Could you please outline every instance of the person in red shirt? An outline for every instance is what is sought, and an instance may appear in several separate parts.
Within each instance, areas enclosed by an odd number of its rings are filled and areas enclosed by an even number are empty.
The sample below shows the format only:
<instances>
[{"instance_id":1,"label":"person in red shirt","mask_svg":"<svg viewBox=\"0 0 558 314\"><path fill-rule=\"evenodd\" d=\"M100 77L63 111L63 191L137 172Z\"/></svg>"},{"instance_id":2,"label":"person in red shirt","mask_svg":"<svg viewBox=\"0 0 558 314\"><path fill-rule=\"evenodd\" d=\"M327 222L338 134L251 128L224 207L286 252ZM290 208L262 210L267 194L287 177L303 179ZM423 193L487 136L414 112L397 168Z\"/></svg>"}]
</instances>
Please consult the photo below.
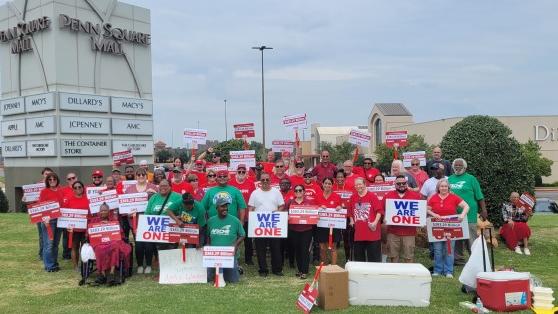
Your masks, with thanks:
<instances>
[{"instance_id":1,"label":"person in red shirt","mask_svg":"<svg viewBox=\"0 0 558 314\"><path fill-rule=\"evenodd\" d=\"M359 175L355 173L354 172L353 162L350 160L348 160L343 163L343 168L345 175L345 182L346 186L350 189L354 189L354 183L355 179L359 177L364 177L361 175Z\"/></svg>"},{"instance_id":2,"label":"person in red shirt","mask_svg":"<svg viewBox=\"0 0 558 314\"><path fill-rule=\"evenodd\" d=\"M304 175L304 183L303 185L305 189L305 197L309 200L313 201L314 200L318 197L318 195L322 194L323 192L319 184L314 181L314 178L311 172L306 172Z\"/></svg>"},{"instance_id":3,"label":"person in red shirt","mask_svg":"<svg viewBox=\"0 0 558 314\"><path fill-rule=\"evenodd\" d=\"M309 250L312 238L313 225L303 224L293 224L289 223L288 238L289 244L293 249L298 271L295 276L306 280L309 269L310 255ZM304 185L298 185L294 187L295 198L285 205L288 211L291 207L298 205L315 205L314 200L308 200L305 196Z\"/></svg>"},{"instance_id":4,"label":"person in red shirt","mask_svg":"<svg viewBox=\"0 0 558 314\"><path fill-rule=\"evenodd\" d=\"M72 190L72 194L68 196L63 205L65 208L74 209L84 209L89 210L89 201L85 194L85 188L84 184L80 181L75 180L71 186ZM77 269L78 265L78 256L80 247L84 243L85 239L85 229L79 229L69 228L67 229L69 236L72 236L71 258L74 269Z\"/></svg>"},{"instance_id":5,"label":"person in red shirt","mask_svg":"<svg viewBox=\"0 0 558 314\"><path fill-rule=\"evenodd\" d=\"M275 166L276 157L274 152L273 151L269 151L267 154L266 162L262 162L259 164L261 164L263 168L263 172L266 172L272 174Z\"/></svg>"},{"instance_id":6,"label":"person in red shirt","mask_svg":"<svg viewBox=\"0 0 558 314\"><path fill-rule=\"evenodd\" d=\"M287 204L295 198L294 192L291 188L291 182L289 178L284 178L279 182L280 191L284 199L284 203ZM281 251L283 255L281 256L287 256L289 263L290 268L294 268L294 248L290 244L287 238L282 240L282 246Z\"/></svg>"},{"instance_id":7,"label":"person in red shirt","mask_svg":"<svg viewBox=\"0 0 558 314\"><path fill-rule=\"evenodd\" d=\"M372 262L381 262L381 224L380 220L384 212L384 208L382 204L374 193L368 191L363 178L356 178L355 183L356 192L351 196L349 209L350 225L354 227L354 238L353 253L355 261Z\"/></svg>"},{"instance_id":8,"label":"person in red shirt","mask_svg":"<svg viewBox=\"0 0 558 314\"><path fill-rule=\"evenodd\" d=\"M443 178L438 181L436 188L437 193L432 195L427 202L427 212L429 216L439 219L445 216L457 215L457 208L459 207L463 209L461 214L458 217L459 221L466 219L469 208L468 204L458 196L450 192L450 187L447 179ZM436 276L445 275L446 277L453 278L454 255L455 240L451 240L451 254L448 254L446 241L432 242L434 254L434 267L432 276Z\"/></svg>"},{"instance_id":9,"label":"person in red shirt","mask_svg":"<svg viewBox=\"0 0 558 314\"><path fill-rule=\"evenodd\" d=\"M207 190L218 185L218 184L216 180L217 175L215 170L210 169L210 170L207 171L206 179L206 184L203 186L200 187L203 189L204 193L208 191Z\"/></svg>"},{"instance_id":10,"label":"person in red shirt","mask_svg":"<svg viewBox=\"0 0 558 314\"><path fill-rule=\"evenodd\" d=\"M180 168L176 167L173 170L174 176L173 174L173 178L171 186L172 191L173 191L182 195L182 194L187 193L193 194L193 189L190 183L184 181L181 173L182 171Z\"/></svg>"},{"instance_id":11,"label":"person in red shirt","mask_svg":"<svg viewBox=\"0 0 558 314\"><path fill-rule=\"evenodd\" d=\"M429 179L429 175L423 170L420 167L420 160L417 158L415 158L411 160L411 166L407 172L412 176L413 176L416 182L418 187L419 192L422 188L423 184Z\"/></svg>"},{"instance_id":12,"label":"person in red shirt","mask_svg":"<svg viewBox=\"0 0 558 314\"><path fill-rule=\"evenodd\" d=\"M206 174L204 170L204 164L202 160L196 160L194 163L194 169L193 169L188 173L191 174L195 174L198 179L198 181L200 186L205 186L206 182L207 182L206 175Z\"/></svg>"},{"instance_id":13,"label":"person in red shirt","mask_svg":"<svg viewBox=\"0 0 558 314\"><path fill-rule=\"evenodd\" d=\"M69 172L66 176L66 179L67 185L61 188L65 198L66 199L70 197L74 194L72 186L74 182L78 181L78 179L77 175L73 172Z\"/></svg>"},{"instance_id":14,"label":"person in red shirt","mask_svg":"<svg viewBox=\"0 0 558 314\"><path fill-rule=\"evenodd\" d=\"M58 256L58 249L61 236L61 229L57 228L57 219L49 219L47 218L40 224L43 244L42 245L42 258L46 272L55 272L60 270L59 265L57 260ZM45 183L45 188L40 193L39 202L45 202L50 201L57 202L61 205L63 204L64 196L59 185L60 184L59 177L54 173L50 173L46 176ZM52 240L49 236L49 227L52 234Z\"/></svg>"},{"instance_id":15,"label":"person in red shirt","mask_svg":"<svg viewBox=\"0 0 558 314\"><path fill-rule=\"evenodd\" d=\"M402 258L405 263L413 263L414 259L415 242L415 238L417 231L417 227L407 226L397 226L387 225L387 242L389 249L388 257L391 263L398 263L401 251L402 249ZM402 175L396 176L395 185L396 190L387 192L384 197L384 209L388 199L422 200L420 193L408 189L406 177Z\"/></svg>"},{"instance_id":16,"label":"person in red shirt","mask_svg":"<svg viewBox=\"0 0 558 314\"><path fill-rule=\"evenodd\" d=\"M363 173L365 180L367 186L373 183L374 183L376 175L380 174L379 170L375 168L373 168L373 162L371 158L365 158L363 161L362 173Z\"/></svg>"},{"instance_id":17,"label":"person in red shirt","mask_svg":"<svg viewBox=\"0 0 558 314\"><path fill-rule=\"evenodd\" d=\"M250 196L255 189L255 185L253 180L249 179L247 175L247 166L244 164L240 164L237 168L236 175L230 180L229 184L237 188L241 192L245 202L248 203ZM252 260L253 254L253 238L245 238L244 242L245 250L245 263L248 265L252 265L254 264ZM246 234L248 233L248 215L246 215L243 223Z\"/></svg>"},{"instance_id":18,"label":"person in red shirt","mask_svg":"<svg viewBox=\"0 0 558 314\"><path fill-rule=\"evenodd\" d=\"M134 166L130 165L127 165L125 168L125 180L127 181L131 180L135 180L135 171ZM119 180L116 184L116 190L118 195L123 194L125 193L124 182L121 180Z\"/></svg>"},{"instance_id":19,"label":"person in red shirt","mask_svg":"<svg viewBox=\"0 0 558 314\"><path fill-rule=\"evenodd\" d=\"M99 187L103 185L103 180L104 174L102 170L98 169L97 169L92 172L92 184L89 186Z\"/></svg>"},{"instance_id":20,"label":"person in red shirt","mask_svg":"<svg viewBox=\"0 0 558 314\"><path fill-rule=\"evenodd\" d=\"M331 162L330 159L330 155L328 151L324 150L321 154L321 162L315 166L312 170L312 176L316 177L317 182L322 182L324 178L328 177L333 179L334 175L334 174L337 169L336 165Z\"/></svg>"},{"instance_id":21,"label":"person in red shirt","mask_svg":"<svg viewBox=\"0 0 558 314\"><path fill-rule=\"evenodd\" d=\"M304 184L304 179L305 167L304 162L300 161L296 161L298 162L295 162L295 168L294 173L290 176L289 176L291 184L294 185Z\"/></svg>"},{"instance_id":22,"label":"person in red shirt","mask_svg":"<svg viewBox=\"0 0 558 314\"><path fill-rule=\"evenodd\" d=\"M342 209L340 196L336 193L333 192L333 178L326 178L322 181L323 192L318 195L315 202L322 208L334 208L338 210ZM327 254L329 242L329 235L330 231L329 228L317 227L316 237L319 244L320 252L319 254L321 263L327 264ZM335 246L341 239L341 229L333 229L332 235L333 239L333 246L331 250L331 264L336 265L337 263L337 251Z\"/></svg>"},{"instance_id":23,"label":"person in red shirt","mask_svg":"<svg viewBox=\"0 0 558 314\"><path fill-rule=\"evenodd\" d=\"M275 164L275 173L273 174L269 173L271 174L271 184L275 186L279 185L281 179L285 178L289 178L289 177L286 173L285 162L284 164L283 160L278 160Z\"/></svg>"},{"instance_id":24,"label":"person in red shirt","mask_svg":"<svg viewBox=\"0 0 558 314\"><path fill-rule=\"evenodd\" d=\"M65 203L73 194L72 184L78 180L77 175L73 172L71 172L66 175L66 179L67 185L60 188L64 196L63 203ZM68 248L68 241L69 235L67 229L62 229L62 239L63 251L62 255L63 259L71 259L71 248Z\"/></svg>"},{"instance_id":25,"label":"person in red shirt","mask_svg":"<svg viewBox=\"0 0 558 314\"><path fill-rule=\"evenodd\" d=\"M333 191L340 196L341 200L341 206L348 209L351 197L354 192L354 188L350 190L345 183L345 173L343 169L338 169L335 175L335 181L333 187ZM353 228L349 224L349 217L347 217L347 228L342 230L343 242L345 254L346 261L350 261L352 256L351 252L353 245L353 236L354 232Z\"/></svg>"},{"instance_id":26,"label":"person in red shirt","mask_svg":"<svg viewBox=\"0 0 558 314\"><path fill-rule=\"evenodd\" d=\"M196 174L192 173L191 173L187 175L187 180L193 188L194 192L192 195L195 201L199 201L198 202L202 200L205 193L200 183L199 178ZM205 179L205 175L203 178Z\"/></svg>"}]
</instances>

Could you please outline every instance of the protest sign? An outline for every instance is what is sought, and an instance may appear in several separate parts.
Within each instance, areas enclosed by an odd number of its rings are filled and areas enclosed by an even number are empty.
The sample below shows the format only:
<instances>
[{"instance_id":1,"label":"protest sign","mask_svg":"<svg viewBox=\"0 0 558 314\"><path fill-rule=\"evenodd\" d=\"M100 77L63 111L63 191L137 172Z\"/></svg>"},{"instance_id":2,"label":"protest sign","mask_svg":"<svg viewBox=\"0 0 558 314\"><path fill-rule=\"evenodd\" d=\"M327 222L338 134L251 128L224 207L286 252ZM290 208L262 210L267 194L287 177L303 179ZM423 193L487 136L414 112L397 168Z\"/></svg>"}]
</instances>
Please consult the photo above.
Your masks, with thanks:
<instances>
[{"instance_id":1,"label":"protest sign","mask_svg":"<svg viewBox=\"0 0 558 314\"><path fill-rule=\"evenodd\" d=\"M159 284L175 284L198 283L207 283L207 269L203 266L202 261L203 258L202 251L193 248L189 248L185 250L188 257L185 261L180 260L182 253L180 249L162 250L158 251L160 273L159 274Z\"/></svg>"},{"instance_id":2,"label":"protest sign","mask_svg":"<svg viewBox=\"0 0 558 314\"><path fill-rule=\"evenodd\" d=\"M207 130L201 129L185 128L183 134L184 145L196 147L201 144L202 145L206 144L207 138Z\"/></svg>"},{"instance_id":3,"label":"protest sign","mask_svg":"<svg viewBox=\"0 0 558 314\"><path fill-rule=\"evenodd\" d=\"M89 206L90 212L91 214L95 214L99 212L100 211L100 207L103 203L107 203L107 206L108 204L110 210L117 209L119 205L118 202L118 195L116 194L109 194L107 195L93 196L89 198Z\"/></svg>"},{"instance_id":4,"label":"protest sign","mask_svg":"<svg viewBox=\"0 0 558 314\"><path fill-rule=\"evenodd\" d=\"M282 125L287 128L294 129L292 130L303 128L305 128L307 124L307 118L306 114L294 114L296 115L284 116L282 119Z\"/></svg>"},{"instance_id":5,"label":"protest sign","mask_svg":"<svg viewBox=\"0 0 558 314\"><path fill-rule=\"evenodd\" d=\"M298 309L299 309L305 313L310 313L312 308L316 302L318 295L318 289L316 288L311 288L310 284L306 283L304 288L300 295L299 296L296 304Z\"/></svg>"},{"instance_id":6,"label":"protest sign","mask_svg":"<svg viewBox=\"0 0 558 314\"><path fill-rule=\"evenodd\" d=\"M284 140L273 140L272 143L272 151L275 152L282 152L280 153L286 152L290 153L293 151L294 147L294 141Z\"/></svg>"},{"instance_id":7,"label":"protest sign","mask_svg":"<svg viewBox=\"0 0 558 314\"><path fill-rule=\"evenodd\" d=\"M256 159L255 157L256 155L254 150L245 150L241 151L231 151L229 152L230 160L229 168L228 170L232 171L236 171L238 166L238 165L243 164L247 166L248 168L257 166L256 165Z\"/></svg>"},{"instance_id":8,"label":"protest sign","mask_svg":"<svg viewBox=\"0 0 558 314\"><path fill-rule=\"evenodd\" d=\"M226 164L213 164L206 167L206 169L207 171L212 170L216 172L223 171L221 170L228 171L228 168Z\"/></svg>"},{"instance_id":9,"label":"protest sign","mask_svg":"<svg viewBox=\"0 0 558 314\"><path fill-rule=\"evenodd\" d=\"M440 218L427 217L427 227L428 241L433 242L446 241L446 234L452 240L468 239L469 237L468 223L466 217L461 223L458 219L459 215L453 215L449 216L445 216Z\"/></svg>"},{"instance_id":10,"label":"protest sign","mask_svg":"<svg viewBox=\"0 0 558 314\"><path fill-rule=\"evenodd\" d=\"M385 134L385 141L387 146L391 148L395 146L402 147L407 146L407 131L386 131Z\"/></svg>"},{"instance_id":11,"label":"protest sign","mask_svg":"<svg viewBox=\"0 0 558 314\"><path fill-rule=\"evenodd\" d=\"M368 146L370 142L371 138L371 136L369 133L354 129L350 131L348 140L349 142L358 146Z\"/></svg>"},{"instance_id":12,"label":"protest sign","mask_svg":"<svg viewBox=\"0 0 558 314\"><path fill-rule=\"evenodd\" d=\"M222 268L234 268L235 246L205 246L203 249L203 267L209 268L209 267L213 268L217 267Z\"/></svg>"},{"instance_id":13,"label":"protest sign","mask_svg":"<svg viewBox=\"0 0 558 314\"><path fill-rule=\"evenodd\" d=\"M517 208L522 208L527 212L532 212L536 202L536 198L528 193L526 192L519 197Z\"/></svg>"},{"instance_id":14,"label":"protest sign","mask_svg":"<svg viewBox=\"0 0 558 314\"><path fill-rule=\"evenodd\" d=\"M97 223L89 225L88 228L89 242L93 247L100 244L112 241L121 240L120 225L118 221L111 221L106 223Z\"/></svg>"},{"instance_id":15,"label":"protest sign","mask_svg":"<svg viewBox=\"0 0 558 314\"><path fill-rule=\"evenodd\" d=\"M137 231L136 235L137 241L144 242L170 243L169 225L174 222L171 218L167 216L151 215L140 215L139 217Z\"/></svg>"},{"instance_id":16,"label":"protest sign","mask_svg":"<svg viewBox=\"0 0 558 314\"><path fill-rule=\"evenodd\" d=\"M319 216L319 220L317 224L318 227L327 228L346 229L347 217L347 210L344 208L339 209L333 208L320 208L318 214Z\"/></svg>"},{"instance_id":17,"label":"protest sign","mask_svg":"<svg viewBox=\"0 0 558 314\"><path fill-rule=\"evenodd\" d=\"M319 218L318 213L319 211L318 206L312 205L300 205L292 204L289 210L289 224L306 224L313 225L318 223Z\"/></svg>"},{"instance_id":18,"label":"protest sign","mask_svg":"<svg viewBox=\"0 0 558 314\"><path fill-rule=\"evenodd\" d=\"M140 193L124 194L118 196L119 214L129 214L145 212L147 206L148 200L148 194L144 192Z\"/></svg>"},{"instance_id":19,"label":"protest sign","mask_svg":"<svg viewBox=\"0 0 558 314\"><path fill-rule=\"evenodd\" d=\"M134 163L134 159L133 154L131 150L128 150L124 151L116 152L112 153L113 161L113 165L115 166L119 166L123 164L132 164Z\"/></svg>"},{"instance_id":20,"label":"protest sign","mask_svg":"<svg viewBox=\"0 0 558 314\"><path fill-rule=\"evenodd\" d=\"M426 201L424 200L389 199L386 199L385 218L386 225L402 226L421 227L426 225Z\"/></svg>"},{"instance_id":21,"label":"protest sign","mask_svg":"<svg viewBox=\"0 0 558 314\"><path fill-rule=\"evenodd\" d=\"M198 245L199 243L199 232L200 234L199 226L195 224L186 224L180 227L175 224L170 224L168 229L169 235L169 242L174 243L184 242L183 243Z\"/></svg>"},{"instance_id":22,"label":"protest sign","mask_svg":"<svg viewBox=\"0 0 558 314\"><path fill-rule=\"evenodd\" d=\"M411 160L417 158L421 164L419 165L423 167L426 166L426 152L424 151L417 151L413 152L404 152L403 155L403 166L406 168L411 167Z\"/></svg>"},{"instance_id":23,"label":"protest sign","mask_svg":"<svg viewBox=\"0 0 558 314\"><path fill-rule=\"evenodd\" d=\"M248 237L253 238L287 238L288 232L288 212L267 212L259 211L257 212L253 211L249 212L248 227Z\"/></svg>"},{"instance_id":24,"label":"protest sign","mask_svg":"<svg viewBox=\"0 0 558 314\"><path fill-rule=\"evenodd\" d=\"M236 139L248 138L252 138L255 137L255 128L254 123L244 123L242 124L237 124L233 125L234 129L234 134Z\"/></svg>"},{"instance_id":25,"label":"protest sign","mask_svg":"<svg viewBox=\"0 0 558 314\"><path fill-rule=\"evenodd\" d=\"M57 223L57 228L66 228L66 229L70 228L74 229L83 230L87 229L87 219L89 212L87 209L60 208L61 215L62 216L58 218Z\"/></svg>"},{"instance_id":26,"label":"protest sign","mask_svg":"<svg viewBox=\"0 0 558 314\"><path fill-rule=\"evenodd\" d=\"M388 192L391 191L395 190L395 187L393 182L386 182L382 183L374 183L367 187L367 190L374 193L380 199L378 200L383 200L384 195Z\"/></svg>"},{"instance_id":27,"label":"protest sign","mask_svg":"<svg viewBox=\"0 0 558 314\"><path fill-rule=\"evenodd\" d=\"M137 185L137 180L125 180L120 182L122 182L122 190L124 193L128 187Z\"/></svg>"},{"instance_id":28,"label":"protest sign","mask_svg":"<svg viewBox=\"0 0 558 314\"><path fill-rule=\"evenodd\" d=\"M35 202L39 200L41 190L45 188L45 184L46 183L42 182L40 183L24 185L23 184L22 188L24 192L24 202Z\"/></svg>"},{"instance_id":29,"label":"protest sign","mask_svg":"<svg viewBox=\"0 0 558 314\"><path fill-rule=\"evenodd\" d=\"M61 217L60 207L59 203L54 201L47 201L31 205L28 209L28 215L29 213L31 223L38 223L42 222L47 219L55 219Z\"/></svg>"},{"instance_id":30,"label":"protest sign","mask_svg":"<svg viewBox=\"0 0 558 314\"><path fill-rule=\"evenodd\" d=\"M104 190L105 191L107 189L106 186L100 186L96 187L86 187L86 195L89 200L93 197L100 196Z\"/></svg>"}]
</instances>

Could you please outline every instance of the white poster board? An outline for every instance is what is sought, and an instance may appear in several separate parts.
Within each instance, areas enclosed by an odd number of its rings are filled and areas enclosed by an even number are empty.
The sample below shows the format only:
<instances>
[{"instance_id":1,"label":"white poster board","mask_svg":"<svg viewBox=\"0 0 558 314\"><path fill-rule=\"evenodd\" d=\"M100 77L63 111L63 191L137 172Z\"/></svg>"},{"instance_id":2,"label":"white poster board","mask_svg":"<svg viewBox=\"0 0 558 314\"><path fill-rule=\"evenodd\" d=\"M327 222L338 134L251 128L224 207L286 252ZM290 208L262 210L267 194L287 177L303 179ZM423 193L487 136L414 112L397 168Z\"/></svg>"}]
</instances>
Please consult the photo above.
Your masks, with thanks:
<instances>
[{"instance_id":1,"label":"white poster board","mask_svg":"<svg viewBox=\"0 0 558 314\"><path fill-rule=\"evenodd\" d=\"M119 208L119 214L129 214L145 212L148 202L148 195L145 191L140 193L124 194L118 196Z\"/></svg>"},{"instance_id":2,"label":"white poster board","mask_svg":"<svg viewBox=\"0 0 558 314\"><path fill-rule=\"evenodd\" d=\"M35 202L39 200L41 190L45 188L45 184L46 183L42 182L40 183L24 185L23 184L22 188L24 192L24 201L27 202Z\"/></svg>"},{"instance_id":3,"label":"white poster board","mask_svg":"<svg viewBox=\"0 0 558 314\"><path fill-rule=\"evenodd\" d=\"M254 150L245 150L241 151L230 151L229 154L230 158L229 163L229 171L236 171L238 166L238 165L243 164L247 166L248 168L257 166L256 165L256 159L255 157L256 155Z\"/></svg>"},{"instance_id":4,"label":"white poster board","mask_svg":"<svg viewBox=\"0 0 558 314\"><path fill-rule=\"evenodd\" d=\"M385 218L386 225L417 227L422 227L426 225L427 205L426 200L390 199L386 199Z\"/></svg>"},{"instance_id":5,"label":"white poster board","mask_svg":"<svg viewBox=\"0 0 558 314\"><path fill-rule=\"evenodd\" d=\"M232 246L205 246L203 249L203 267L209 268L209 267L213 268L217 267L224 268L234 268L235 248Z\"/></svg>"},{"instance_id":6,"label":"white poster board","mask_svg":"<svg viewBox=\"0 0 558 314\"><path fill-rule=\"evenodd\" d=\"M288 212L273 212L253 211L249 212L248 229L248 238L287 238L288 234Z\"/></svg>"},{"instance_id":7,"label":"white poster board","mask_svg":"<svg viewBox=\"0 0 558 314\"><path fill-rule=\"evenodd\" d=\"M411 167L411 163L412 159L417 158L420 162L420 166L424 167L425 165L426 167L426 152L424 151L417 151L413 152L404 152L403 155L403 166L406 168Z\"/></svg>"},{"instance_id":8,"label":"white poster board","mask_svg":"<svg viewBox=\"0 0 558 314\"><path fill-rule=\"evenodd\" d=\"M292 130L305 128L307 124L307 118L306 113L302 114L298 114L286 116L282 117L282 125L287 128L292 129Z\"/></svg>"},{"instance_id":9,"label":"white poster board","mask_svg":"<svg viewBox=\"0 0 558 314\"><path fill-rule=\"evenodd\" d=\"M369 133L354 129L350 131L348 140L349 142L358 146L368 146L371 140L371 136Z\"/></svg>"},{"instance_id":10,"label":"white poster board","mask_svg":"<svg viewBox=\"0 0 558 314\"><path fill-rule=\"evenodd\" d=\"M185 145L188 146L192 147L196 147L201 144L202 145L206 144L207 138L207 130L203 129L202 129L185 128L183 134L183 140Z\"/></svg>"},{"instance_id":11,"label":"white poster board","mask_svg":"<svg viewBox=\"0 0 558 314\"><path fill-rule=\"evenodd\" d=\"M91 214L95 214L99 212L100 210L100 206L104 203L106 202L109 207L110 210L117 209L119 204L118 201L118 195L114 194L109 194L107 195L103 195L91 197L89 199L90 203L89 204L90 212Z\"/></svg>"},{"instance_id":12,"label":"white poster board","mask_svg":"<svg viewBox=\"0 0 558 314\"><path fill-rule=\"evenodd\" d=\"M338 210L335 208L320 208L318 213L319 217L318 224L317 222L317 227L327 228L331 227L335 229L346 229L347 221L347 211L344 207Z\"/></svg>"},{"instance_id":13,"label":"white poster board","mask_svg":"<svg viewBox=\"0 0 558 314\"><path fill-rule=\"evenodd\" d=\"M186 258L185 263L182 259L182 249L162 250L159 251L159 265L160 269L159 280L159 284L176 284L199 283L207 283L207 270L202 264L203 256L202 251L192 248L186 248Z\"/></svg>"}]
</instances>

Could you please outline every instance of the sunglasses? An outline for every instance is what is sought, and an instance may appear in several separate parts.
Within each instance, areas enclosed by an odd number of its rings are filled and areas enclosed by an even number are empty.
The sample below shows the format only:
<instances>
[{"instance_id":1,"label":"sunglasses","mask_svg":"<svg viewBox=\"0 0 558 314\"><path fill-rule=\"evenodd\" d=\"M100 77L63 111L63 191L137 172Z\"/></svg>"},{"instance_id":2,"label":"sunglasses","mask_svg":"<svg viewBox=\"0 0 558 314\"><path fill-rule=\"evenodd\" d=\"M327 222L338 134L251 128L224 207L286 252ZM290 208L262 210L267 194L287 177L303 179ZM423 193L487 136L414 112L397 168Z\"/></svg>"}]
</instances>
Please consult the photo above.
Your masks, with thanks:
<instances>
[{"instance_id":1,"label":"sunglasses","mask_svg":"<svg viewBox=\"0 0 558 314\"><path fill-rule=\"evenodd\" d=\"M264 182L268 182L271 180L269 179L262 179L260 181Z\"/></svg>"},{"instance_id":2,"label":"sunglasses","mask_svg":"<svg viewBox=\"0 0 558 314\"><path fill-rule=\"evenodd\" d=\"M147 175L143 173L138 173L140 174L136 174L136 176L140 177L144 177Z\"/></svg>"},{"instance_id":3,"label":"sunglasses","mask_svg":"<svg viewBox=\"0 0 558 314\"><path fill-rule=\"evenodd\" d=\"M278 168L282 168L285 166L283 165L277 165L274 167Z\"/></svg>"},{"instance_id":4,"label":"sunglasses","mask_svg":"<svg viewBox=\"0 0 558 314\"><path fill-rule=\"evenodd\" d=\"M414 166L418 166L421 164L419 163L413 163L410 165Z\"/></svg>"},{"instance_id":5,"label":"sunglasses","mask_svg":"<svg viewBox=\"0 0 558 314\"><path fill-rule=\"evenodd\" d=\"M294 192L302 192L305 190L301 189L294 189Z\"/></svg>"},{"instance_id":6,"label":"sunglasses","mask_svg":"<svg viewBox=\"0 0 558 314\"><path fill-rule=\"evenodd\" d=\"M74 190L83 189L83 186L78 186L80 185L73 187Z\"/></svg>"},{"instance_id":7,"label":"sunglasses","mask_svg":"<svg viewBox=\"0 0 558 314\"><path fill-rule=\"evenodd\" d=\"M368 165L372 165L372 163L370 162L365 162L362 164Z\"/></svg>"},{"instance_id":8,"label":"sunglasses","mask_svg":"<svg viewBox=\"0 0 558 314\"><path fill-rule=\"evenodd\" d=\"M404 186L408 183L406 182L397 182L396 185L400 186Z\"/></svg>"},{"instance_id":9,"label":"sunglasses","mask_svg":"<svg viewBox=\"0 0 558 314\"><path fill-rule=\"evenodd\" d=\"M57 179L55 178L49 178L48 181L57 181Z\"/></svg>"},{"instance_id":10,"label":"sunglasses","mask_svg":"<svg viewBox=\"0 0 558 314\"><path fill-rule=\"evenodd\" d=\"M207 177L216 177L216 175L212 174L208 174Z\"/></svg>"},{"instance_id":11,"label":"sunglasses","mask_svg":"<svg viewBox=\"0 0 558 314\"><path fill-rule=\"evenodd\" d=\"M69 177L68 176L67 181L75 180L77 178L74 176L73 177Z\"/></svg>"},{"instance_id":12,"label":"sunglasses","mask_svg":"<svg viewBox=\"0 0 558 314\"><path fill-rule=\"evenodd\" d=\"M310 175L306 175L302 176L306 179L308 178L312 178L312 176Z\"/></svg>"},{"instance_id":13,"label":"sunglasses","mask_svg":"<svg viewBox=\"0 0 558 314\"><path fill-rule=\"evenodd\" d=\"M296 165L296 168L304 168L304 165Z\"/></svg>"},{"instance_id":14,"label":"sunglasses","mask_svg":"<svg viewBox=\"0 0 558 314\"><path fill-rule=\"evenodd\" d=\"M100 179L103 177L101 176L94 176L91 178L96 179Z\"/></svg>"},{"instance_id":15,"label":"sunglasses","mask_svg":"<svg viewBox=\"0 0 558 314\"><path fill-rule=\"evenodd\" d=\"M320 156L323 158L329 158L329 156Z\"/></svg>"},{"instance_id":16,"label":"sunglasses","mask_svg":"<svg viewBox=\"0 0 558 314\"><path fill-rule=\"evenodd\" d=\"M238 174L244 174L247 172L245 171L237 171Z\"/></svg>"}]
</instances>

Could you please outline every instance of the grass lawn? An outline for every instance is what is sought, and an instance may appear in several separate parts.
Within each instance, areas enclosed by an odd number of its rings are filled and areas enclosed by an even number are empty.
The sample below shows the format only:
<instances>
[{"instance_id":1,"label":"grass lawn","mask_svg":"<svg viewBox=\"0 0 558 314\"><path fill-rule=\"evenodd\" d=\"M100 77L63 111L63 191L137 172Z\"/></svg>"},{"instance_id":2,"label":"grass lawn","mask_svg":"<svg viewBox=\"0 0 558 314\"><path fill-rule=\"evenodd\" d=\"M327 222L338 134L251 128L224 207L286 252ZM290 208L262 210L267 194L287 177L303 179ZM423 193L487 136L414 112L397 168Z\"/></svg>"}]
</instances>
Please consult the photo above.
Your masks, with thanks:
<instances>
[{"instance_id":1,"label":"grass lawn","mask_svg":"<svg viewBox=\"0 0 558 314\"><path fill-rule=\"evenodd\" d=\"M62 271L55 273L45 273L37 256L37 228L30 224L26 214L0 214L0 313L58 312L65 313L86 313L106 311L123 313L178 312L204 311L210 313L234 313L239 312L262 313L279 313L296 312L295 301L305 282L294 276L294 270L285 267L285 278L271 276L265 279L258 277L256 266L245 267L246 271L239 284L232 284L222 289L216 289L207 284L180 285L176 286L160 285L156 282L156 275L135 275L119 287L78 287L79 274L71 270L70 261L60 260ZM548 216L536 216L530 223L533 233L531 240L532 257L518 255L501 246L495 251L496 265L511 265L518 271L529 271L541 279L546 286L558 291L558 215ZM376 313L468 313L457 304L461 301L470 300L472 296L462 294L457 279L433 278L431 304L428 308L384 307L350 307L342 312ZM431 263L425 249L417 249L417 259L428 267ZM455 272L460 272L460 266Z\"/></svg>"}]
</instances>

